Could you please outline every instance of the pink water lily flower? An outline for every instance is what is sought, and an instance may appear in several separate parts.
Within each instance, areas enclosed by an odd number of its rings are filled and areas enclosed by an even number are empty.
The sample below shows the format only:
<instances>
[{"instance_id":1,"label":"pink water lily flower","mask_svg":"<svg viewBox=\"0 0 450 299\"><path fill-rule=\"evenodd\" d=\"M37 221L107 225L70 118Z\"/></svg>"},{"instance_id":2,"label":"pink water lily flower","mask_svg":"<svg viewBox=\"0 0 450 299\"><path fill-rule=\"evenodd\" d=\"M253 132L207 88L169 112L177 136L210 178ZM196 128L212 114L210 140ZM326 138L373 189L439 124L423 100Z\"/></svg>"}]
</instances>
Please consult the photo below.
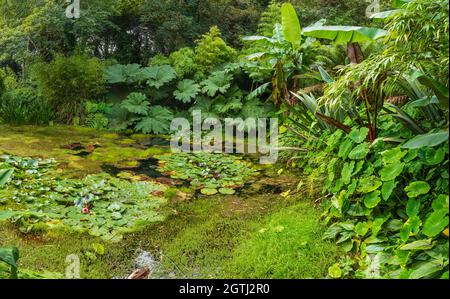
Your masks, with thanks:
<instances>
[{"instance_id":1,"label":"pink water lily flower","mask_svg":"<svg viewBox=\"0 0 450 299\"><path fill-rule=\"evenodd\" d=\"M89 208L86 207L82 209L82 213L85 214L89 214Z\"/></svg>"}]
</instances>

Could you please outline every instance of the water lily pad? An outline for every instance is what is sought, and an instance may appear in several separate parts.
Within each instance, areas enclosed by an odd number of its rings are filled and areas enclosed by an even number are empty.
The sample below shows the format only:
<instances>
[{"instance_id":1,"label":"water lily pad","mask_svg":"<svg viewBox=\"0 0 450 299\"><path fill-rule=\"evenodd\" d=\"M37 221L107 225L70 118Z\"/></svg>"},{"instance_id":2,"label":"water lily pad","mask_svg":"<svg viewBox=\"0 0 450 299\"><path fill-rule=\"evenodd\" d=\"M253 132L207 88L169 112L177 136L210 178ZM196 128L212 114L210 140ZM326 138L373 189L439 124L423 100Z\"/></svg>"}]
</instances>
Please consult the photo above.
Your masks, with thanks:
<instances>
[{"instance_id":1,"label":"water lily pad","mask_svg":"<svg viewBox=\"0 0 450 299\"><path fill-rule=\"evenodd\" d=\"M218 193L218 190L214 188L203 188L199 191L203 194L206 195L214 195Z\"/></svg>"},{"instance_id":2,"label":"water lily pad","mask_svg":"<svg viewBox=\"0 0 450 299\"><path fill-rule=\"evenodd\" d=\"M237 192L233 189L229 188L219 188L219 193L227 195L231 195L236 193Z\"/></svg>"}]
</instances>

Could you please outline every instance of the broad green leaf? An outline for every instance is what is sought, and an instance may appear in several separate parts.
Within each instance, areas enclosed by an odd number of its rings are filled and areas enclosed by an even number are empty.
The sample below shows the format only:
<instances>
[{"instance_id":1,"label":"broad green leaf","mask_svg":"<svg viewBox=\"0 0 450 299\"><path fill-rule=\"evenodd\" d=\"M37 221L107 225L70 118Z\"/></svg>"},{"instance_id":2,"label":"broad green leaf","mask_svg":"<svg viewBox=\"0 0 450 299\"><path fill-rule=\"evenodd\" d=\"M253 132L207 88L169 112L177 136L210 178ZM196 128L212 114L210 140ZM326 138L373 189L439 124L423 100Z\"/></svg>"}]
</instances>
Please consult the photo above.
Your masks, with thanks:
<instances>
[{"instance_id":1,"label":"broad green leaf","mask_svg":"<svg viewBox=\"0 0 450 299\"><path fill-rule=\"evenodd\" d=\"M234 189L228 188L219 188L219 193L227 195L230 195L235 194L236 191Z\"/></svg>"},{"instance_id":2,"label":"broad green leaf","mask_svg":"<svg viewBox=\"0 0 450 299\"><path fill-rule=\"evenodd\" d=\"M177 86L177 90L175 91L174 92L174 97L178 100L184 103L189 103L196 97L200 90L200 86L199 85L195 83L195 81L189 79L185 79L185 80L179 82Z\"/></svg>"},{"instance_id":3,"label":"broad green leaf","mask_svg":"<svg viewBox=\"0 0 450 299\"><path fill-rule=\"evenodd\" d=\"M141 74L143 80L146 81L149 86L159 89L159 88L176 78L176 72L174 68L169 65L153 65L142 69Z\"/></svg>"},{"instance_id":4,"label":"broad green leaf","mask_svg":"<svg viewBox=\"0 0 450 299\"><path fill-rule=\"evenodd\" d=\"M19 252L17 248L16 247L12 247L10 248L0 248L0 261L1 261L15 268L17 268L17 261L19 258Z\"/></svg>"},{"instance_id":5,"label":"broad green leaf","mask_svg":"<svg viewBox=\"0 0 450 299\"><path fill-rule=\"evenodd\" d=\"M286 41L290 42L295 48L299 47L301 43L301 27L295 9L291 3L284 3L281 7L281 16L283 35Z\"/></svg>"},{"instance_id":6,"label":"broad green leaf","mask_svg":"<svg viewBox=\"0 0 450 299\"><path fill-rule=\"evenodd\" d=\"M121 103L120 107L129 111L129 112L141 115L147 115L148 113L150 104L147 98L144 94L140 93L132 92L134 93L129 94L127 98Z\"/></svg>"},{"instance_id":7,"label":"broad green leaf","mask_svg":"<svg viewBox=\"0 0 450 299\"><path fill-rule=\"evenodd\" d=\"M437 165L439 164L444 160L445 156L445 151L444 147L440 147L440 148L436 150L433 148L426 148L424 157L425 155L424 163L427 165Z\"/></svg>"},{"instance_id":8,"label":"broad green leaf","mask_svg":"<svg viewBox=\"0 0 450 299\"><path fill-rule=\"evenodd\" d=\"M358 191L361 193L369 193L379 188L382 184L382 182L375 176L369 176L371 177L366 177L359 180Z\"/></svg>"},{"instance_id":9,"label":"broad green leaf","mask_svg":"<svg viewBox=\"0 0 450 299\"><path fill-rule=\"evenodd\" d=\"M383 166L379 173L382 181L391 181L393 180L402 173L405 163L396 163L394 164L390 164Z\"/></svg>"},{"instance_id":10,"label":"broad green leaf","mask_svg":"<svg viewBox=\"0 0 450 299\"><path fill-rule=\"evenodd\" d=\"M348 139L346 139L340 146L338 154L339 157L345 159L348 155L350 152L352 148L353 144L352 140Z\"/></svg>"},{"instance_id":11,"label":"broad green leaf","mask_svg":"<svg viewBox=\"0 0 450 299\"><path fill-rule=\"evenodd\" d=\"M350 183L351 178L355 163L356 162L352 161L350 162L346 162L343 167L341 173L341 179L344 184L346 184Z\"/></svg>"},{"instance_id":12,"label":"broad green leaf","mask_svg":"<svg viewBox=\"0 0 450 299\"><path fill-rule=\"evenodd\" d=\"M406 212L409 217L417 216L420 210L420 200L412 198L409 198L406 205Z\"/></svg>"},{"instance_id":13,"label":"broad green leaf","mask_svg":"<svg viewBox=\"0 0 450 299\"><path fill-rule=\"evenodd\" d=\"M364 203L367 208L372 208L376 207L381 200L380 195L380 191L377 190L365 195L364 198Z\"/></svg>"},{"instance_id":14,"label":"broad green leaf","mask_svg":"<svg viewBox=\"0 0 450 299\"><path fill-rule=\"evenodd\" d=\"M433 210L438 211L436 210L447 209L448 211L449 207L449 196L444 194L440 194L437 198L433 200L432 205Z\"/></svg>"},{"instance_id":15,"label":"broad green leaf","mask_svg":"<svg viewBox=\"0 0 450 299\"><path fill-rule=\"evenodd\" d=\"M170 128L170 124L173 118L173 113L167 108L160 106L151 106L148 111L148 115L136 124L136 130L140 131L145 134L149 133L160 134L168 133Z\"/></svg>"},{"instance_id":16,"label":"broad green leaf","mask_svg":"<svg viewBox=\"0 0 450 299\"><path fill-rule=\"evenodd\" d=\"M440 131L442 132L434 133L429 133L421 135L418 135L408 141L402 145L402 148L412 149L424 147L432 147L441 144L449 139L449 135L448 131Z\"/></svg>"},{"instance_id":17,"label":"broad green leaf","mask_svg":"<svg viewBox=\"0 0 450 299\"><path fill-rule=\"evenodd\" d=\"M399 235L401 240L404 242L408 241L409 238L411 234L412 228L411 229L411 224L409 222L405 222L400 230Z\"/></svg>"},{"instance_id":18,"label":"broad green leaf","mask_svg":"<svg viewBox=\"0 0 450 299\"><path fill-rule=\"evenodd\" d=\"M218 190L214 188L203 188L199 191L203 194L206 195L213 195L218 193Z\"/></svg>"},{"instance_id":19,"label":"broad green leaf","mask_svg":"<svg viewBox=\"0 0 450 299\"><path fill-rule=\"evenodd\" d=\"M390 150L383 151L381 154L383 158L383 163L386 164L391 164L399 162L407 153L406 151L402 151L400 147L396 147Z\"/></svg>"},{"instance_id":20,"label":"broad green leaf","mask_svg":"<svg viewBox=\"0 0 450 299\"><path fill-rule=\"evenodd\" d=\"M332 278L340 278L342 276L342 272L338 263L336 263L329 267L328 271L328 275Z\"/></svg>"},{"instance_id":21,"label":"broad green leaf","mask_svg":"<svg viewBox=\"0 0 450 299\"><path fill-rule=\"evenodd\" d=\"M219 71L214 73L201 83L202 87L202 92L206 94L210 97L214 97L218 92L223 94L224 93L229 89L231 85L231 81L232 77L226 73L222 71Z\"/></svg>"},{"instance_id":22,"label":"broad green leaf","mask_svg":"<svg viewBox=\"0 0 450 299\"><path fill-rule=\"evenodd\" d=\"M371 229L373 238L374 237L376 237L378 233L381 229L383 224L386 222L387 218L383 218L379 217L372 222L372 227Z\"/></svg>"},{"instance_id":23,"label":"broad green leaf","mask_svg":"<svg viewBox=\"0 0 450 299\"><path fill-rule=\"evenodd\" d=\"M449 106L449 88L430 76L427 75L419 72L414 72L411 77L418 80L421 84L430 88L438 99L443 107L448 108Z\"/></svg>"},{"instance_id":24,"label":"broad green leaf","mask_svg":"<svg viewBox=\"0 0 450 299\"><path fill-rule=\"evenodd\" d=\"M369 152L369 146L367 143L363 143L358 145L348 154L349 159L358 160L363 159L366 157Z\"/></svg>"},{"instance_id":25,"label":"broad green leaf","mask_svg":"<svg viewBox=\"0 0 450 299\"><path fill-rule=\"evenodd\" d=\"M435 211L429 215L424 224L423 231L422 231L426 236L433 237L437 235L443 231L448 225L449 223L448 210L443 209L441 210Z\"/></svg>"},{"instance_id":26,"label":"broad green leaf","mask_svg":"<svg viewBox=\"0 0 450 299\"><path fill-rule=\"evenodd\" d=\"M426 261L421 263L417 266L415 266L413 271L412 272L409 277L411 279L418 279L430 276L443 270L445 268L444 267L443 263L438 260L433 260L429 261Z\"/></svg>"},{"instance_id":27,"label":"broad green leaf","mask_svg":"<svg viewBox=\"0 0 450 299\"><path fill-rule=\"evenodd\" d=\"M318 38L331 40L337 43L341 43L370 41L378 39L385 36L387 33L387 31L382 29L366 27L350 26L311 26L303 29L302 33L306 36Z\"/></svg>"},{"instance_id":28,"label":"broad green leaf","mask_svg":"<svg viewBox=\"0 0 450 299\"><path fill-rule=\"evenodd\" d=\"M320 66L318 66L318 69L321 76L323 80L327 83L333 83L334 81L334 80L328 73L325 69Z\"/></svg>"},{"instance_id":29,"label":"broad green leaf","mask_svg":"<svg viewBox=\"0 0 450 299\"><path fill-rule=\"evenodd\" d=\"M360 143L366 140L367 136L369 132L369 129L365 127L361 127L363 128L353 128L351 131L348 135L348 137L354 141L356 143Z\"/></svg>"},{"instance_id":30,"label":"broad green leaf","mask_svg":"<svg viewBox=\"0 0 450 299\"><path fill-rule=\"evenodd\" d=\"M381 192L382 197L385 201L389 199L393 191L397 185L397 182L393 180L389 181L384 182L382 187Z\"/></svg>"},{"instance_id":31,"label":"broad green leaf","mask_svg":"<svg viewBox=\"0 0 450 299\"><path fill-rule=\"evenodd\" d=\"M402 11L399 9L395 9L393 10L389 10L372 14L369 18L374 19L384 19L392 16Z\"/></svg>"},{"instance_id":32,"label":"broad green leaf","mask_svg":"<svg viewBox=\"0 0 450 299\"><path fill-rule=\"evenodd\" d=\"M392 7L395 8L401 8L406 4L412 1L410 0L393 0L392 3Z\"/></svg>"},{"instance_id":33,"label":"broad green leaf","mask_svg":"<svg viewBox=\"0 0 450 299\"><path fill-rule=\"evenodd\" d=\"M405 192L407 192L407 196L411 198L414 198L418 196L423 194L427 194L430 190L431 189L430 185L426 182L422 181L414 181L416 182L412 182L406 187L405 188Z\"/></svg>"},{"instance_id":34,"label":"broad green leaf","mask_svg":"<svg viewBox=\"0 0 450 299\"><path fill-rule=\"evenodd\" d=\"M354 229L355 233L360 236L362 237L366 235L369 229L368 223L366 222L359 222L355 225Z\"/></svg>"},{"instance_id":35,"label":"broad green leaf","mask_svg":"<svg viewBox=\"0 0 450 299\"><path fill-rule=\"evenodd\" d=\"M399 248L401 250L427 250L432 248L433 247L432 240L430 239L421 239L423 240L418 240L404 245Z\"/></svg>"},{"instance_id":36,"label":"broad green leaf","mask_svg":"<svg viewBox=\"0 0 450 299\"><path fill-rule=\"evenodd\" d=\"M7 183L10 179L14 171L14 169L0 169L0 187Z\"/></svg>"}]
</instances>

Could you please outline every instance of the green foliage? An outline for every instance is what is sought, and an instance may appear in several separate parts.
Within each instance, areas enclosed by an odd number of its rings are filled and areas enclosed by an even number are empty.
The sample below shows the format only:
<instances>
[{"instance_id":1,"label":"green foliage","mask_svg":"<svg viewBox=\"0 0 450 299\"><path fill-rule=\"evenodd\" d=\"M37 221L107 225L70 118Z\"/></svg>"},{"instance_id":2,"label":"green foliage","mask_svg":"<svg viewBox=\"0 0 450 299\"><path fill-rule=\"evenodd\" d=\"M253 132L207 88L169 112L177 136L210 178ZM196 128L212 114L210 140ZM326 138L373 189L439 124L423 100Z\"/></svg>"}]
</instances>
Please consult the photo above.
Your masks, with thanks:
<instances>
[{"instance_id":1,"label":"green foliage","mask_svg":"<svg viewBox=\"0 0 450 299\"><path fill-rule=\"evenodd\" d=\"M322 278L326 276L328 268L338 256L339 250L337 246L327 241L321 240L321 235L324 229L319 220L319 210L315 209L309 202L300 201L294 205L276 212L264 219L237 248L234 255L225 268L232 274L231 278L249 277L287 279L312 278Z\"/></svg>"},{"instance_id":2,"label":"green foliage","mask_svg":"<svg viewBox=\"0 0 450 299\"><path fill-rule=\"evenodd\" d=\"M148 111L147 115L137 122L135 129L143 133L148 133L163 134L168 133L170 128L170 124L173 118L173 113L168 109L164 107L158 105L156 106L151 106Z\"/></svg>"},{"instance_id":3,"label":"green foliage","mask_svg":"<svg viewBox=\"0 0 450 299\"><path fill-rule=\"evenodd\" d=\"M156 156L160 160L158 169L160 172L169 174L172 178L184 180L188 181L191 187L205 195L213 195L219 192L223 194L233 194L235 189L242 188L246 182L256 176L257 172L251 164L242 160L238 157L230 155L200 152L191 154L185 153L180 153Z\"/></svg>"},{"instance_id":4,"label":"green foliage","mask_svg":"<svg viewBox=\"0 0 450 299\"><path fill-rule=\"evenodd\" d=\"M221 37L221 33L217 26L213 26L206 34L202 35L200 39L196 41L195 54L194 60L197 67L197 71L204 76L208 73L215 67L220 64L231 61L235 56L236 52L233 48L229 47Z\"/></svg>"},{"instance_id":5,"label":"green foliage","mask_svg":"<svg viewBox=\"0 0 450 299\"><path fill-rule=\"evenodd\" d=\"M174 68L176 72L179 79L182 79L189 76L194 74L196 68L195 61L195 53L190 47L185 47L171 53L169 57L170 63Z\"/></svg>"},{"instance_id":6,"label":"green foliage","mask_svg":"<svg viewBox=\"0 0 450 299\"><path fill-rule=\"evenodd\" d=\"M39 63L33 66L32 77L39 89L42 97L47 100L55 107L58 118L62 121L69 123L76 117L80 117L83 112L83 101L90 99L94 99L105 90L102 67L99 59L91 58L77 54L69 57L58 55L51 63Z\"/></svg>"},{"instance_id":7,"label":"green foliage","mask_svg":"<svg viewBox=\"0 0 450 299\"><path fill-rule=\"evenodd\" d=\"M150 104L145 95L141 93L132 93L128 95L128 97L120 104L121 108L125 109L132 113L145 116L148 115Z\"/></svg>"},{"instance_id":8,"label":"green foliage","mask_svg":"<svg viewBox=\"0 0 450 299\"><path fill-rule=\"evenodd\" d=\"M165 200L150 194L155 191L162 190L160 185L144 182L132 183L111 177L105 174L90 175L81 180L77 179L64 179L51 174L56 165L53 159L44 160L3 155L0 159L0 167L14 167L14 177L5 189L1 190L1 198L7 199L3 204L14 204L14 210L1 209L2 220L9 220L17 224L24 233L45 228L67 228L79 232L87 232L94 236L98 236L107 241L117 241L121 239L122 234L136 230L151 222L161 220L161 216L155 211Z\"/></svg>"},{"instance_id":9,"label":"green foliage","mask_svg":"<svg viewBox=\"0 0 450 299\"><path fill-rule=\"evenodd\" d=\"M295 10L291 3L284 3L281 7L281 21L283 33L285 40L291 43L295 47L299 47L301 43L301 34L302 30Z\"/></svg>"},{"instance_id":10,"label":"green foliage","mask_svg":"<svg viewBox=\"0 0 450 299\"><path fill-rule=\"evenodd\" d=\"M185 80L179 82L177 86L177 90L174 93L174 98L184 103L188 103L190 102L196 97L200 90L200 85L195 83L195 81L189 79L185 79Z\"/></svg>"},{"instance_id":11,"label":"green foliage","mask_svg":"<svg viewBox=\"0 0 450 299\"><path fill-rule=\"evenodd\" d=\"M14 169L0 169L0 187L1 187L7 183L10 179L14 171Z\"/></svg>"},{"instance_id":12,"label":"green foliage","mask_svg":"<svg viewBox=\"0 0 450 299\"><path fill-rule=\"evenodd\" d=\"M171 122L173 118L173 112L167 108L157 105L151 106L145 95L141 93L131 93L120 105L121 108L128 112L121 121L123 122L116 127L123 130L130 127L134 130L139 132L146 133L164 134L169 132Z\"/></svg>"},{"instance_id":13,"label":"green foliage","mask_svg":"<svg viewBox=\"0 0 450 299\"><path fill-rule=\"evenodd\" d=\"M206 94L211 97L214 97L218 92L223 94L224 93L229 89L231 85L231 81L232 77L230 75L223 71L219 71L213 73L205 80L201 83L202 87L202 92Z\"/></svg>"},{"instance_id":14,"label":"green foliage","mask_svg":"<svg viewBox=\"0 0 450 299\"><path fill-rule=\"evenodd\" d=\"M49 103L41 97L36 94L36 91L28 87L22 87L7 92L1 97L0 108L0 118L3 122L16 125L21 125L28 124L37 125L41 124L45 125L54 119L54 111Z\"/></svg>"},{"instance_id":15,"label":"green foliage","mask_svg":"<svg viewBox=\"0 0 450 299\"><path fill-rule=\"evenodd\" d=\"M437 258L437 252L449 242L443 231L448 225L448 151L448 143L440 144L438 149L445 153L439 164L426 163L427 147L404 149L401 145L391 146L379 139L370 146L365 140L368 133L366 129L354 128L348 135L323 133L322 137L332 141L326 145L316 143L320 151L314 151L308 155L320 156L319 161L329 161L330 157L339 157L323 171L327 173L323 189L331 198L323 204L326 208L325 221L330 225L323 238L334 239L350 254L355 254L361 257L351 263L355 269L346 271L342 276L398 278L439 277L448 269L448 253ZM314 167L314 161L308 161L306 156L306 167ZM419 247L413 244L426 241L427 245Z\"/></svg>"},{"instance_id":16,"label":"green foliage","mask_svg":"<svg viewBox=\"0 0 450 299\"><path fill-rule=\"evenodd\" d=\"M109 124L109 120L106 114L111 110L111 105L103 102L97 102L86 101L86 116L85 123L87 127L93 128L99 130L107 129Z\"/></svg>"},{"instance_id":17,"label":"green foliage","mask_svg":"<svg viewBox=\"0 0 450 299\"><path fill-rule=\"evenodd\" d=\"M150 87L159 88L176 78L176 74L175 70L169 65L159 65L147 67L142 70L140 75L142 80L146 81Z\"/></svg>"},{"instance_id":18,"label":"green foliage","mask_svg":"<svg viewBox=\"0 0 450 299\"><path fill-rule=\"evenodd\" d=\"M131 84L139 81L141 73L140 66L141 65L135 64L123 65L119 64L115 64L105 68L104 73L106 79L108 83L112 84L119 83L124 83Z\"/></svg>"},{"instance_id":19,"label":"green foliage","mask_svg":"<svg viewBox=\"0 0 450 299\"><path fill-rule=\"evenodd\" d=\"M0 248L0 280L3 276L2 266L1 263L3 263L10 267L9 271L10 273L10 278L15 279L17 279L17 269L18 267L17 262L19 258L19 252L17 248L15 247L11 247L13 248Z\"/></svg>"}]
</instances>

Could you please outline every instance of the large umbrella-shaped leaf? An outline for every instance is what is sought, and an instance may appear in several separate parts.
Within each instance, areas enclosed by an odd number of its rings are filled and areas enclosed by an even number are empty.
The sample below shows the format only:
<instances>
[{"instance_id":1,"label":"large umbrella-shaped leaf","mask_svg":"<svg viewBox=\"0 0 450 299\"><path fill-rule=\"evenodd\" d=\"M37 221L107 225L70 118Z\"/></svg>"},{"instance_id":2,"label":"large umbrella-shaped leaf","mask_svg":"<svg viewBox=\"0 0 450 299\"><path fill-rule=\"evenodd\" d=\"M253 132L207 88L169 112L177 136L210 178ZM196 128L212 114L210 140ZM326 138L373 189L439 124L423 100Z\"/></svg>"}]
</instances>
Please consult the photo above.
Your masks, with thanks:
<instances>
[{"instance_id":1,"label":"large umbrella-shaped leaf","mask_svg":"<svg viewBox=\"0 0 450 299\"><path fill-rule=\"evenodd\" d=\"M306 36L318 38L331 40L338 43L355 42L353 43L359 42L376 40L386 35L387 31L382 29L376 28L367 27L351 26L311 26L303 29L302 33Z\"/></svg>"},{"instance_id":2,"label":"large umbrella-shaped leaf","mask_svg":"<svg viewBox=\"0 0 450 299\"><path fill-rule=\"evenodd\" d=\"M169 132L170 124L173 118L173 113L168 109L164 107L156 105L158 106L153 106L149 108L148 115L144 118L136 125L136 129L146 134L148 133L161 134Z\"/></svg>"},{"instance_id":3,"label":"large umbrella-shaped leaf","mask_svg":"<svg viewBox=\"0 0 450 299\"><path fill-rule=\"evenodd\" d=\"M149 102L144 94L140 93L133 92L121 103L120 107L125 109L132 113L138 114L141 115L147 115L148 113L150 103Z\"/></svg>"},{"instance_id":4,"label":"large umbrella-shaped leaf","mask_svg":"<svg viewBox=\"0 0 450 299\"><path fill-rule=\"evenodd\" d=\"M299 47L301 42L301 28L300 23L298 19L296 11L291 3L284 3L281 8L282 29L285 40L291 43L295 47Z\"/></svg>"},{"instance_id":5,"label":"large umbrella-shaped leaf","mask_svg":"<svg viewBox=\"0 0 450 299\"><path fill-rule=\"evenodd\" d=\"M169 65L163 65L159 66L152 66L144 68L141 73L143 80L146 80L148 85L152 87L159 88L165 84L176 78L176 72L174 68Z\"/></svg>"},{"instance_id":6,"label":"large umbrella-shaped leaf","mask_svg":"<svg viewBox=\"0 0 450 299\"><path fill-rule=\"evenodd\" d=\"M177 88L177 89L174 93L174 97L178 100L184 102L182 103L187 103L191 102L192 99L196 97L200 90L200 88L199 84L196 84L194 80L186 79L178 83Z\"/></svg>"}]
</instances>

